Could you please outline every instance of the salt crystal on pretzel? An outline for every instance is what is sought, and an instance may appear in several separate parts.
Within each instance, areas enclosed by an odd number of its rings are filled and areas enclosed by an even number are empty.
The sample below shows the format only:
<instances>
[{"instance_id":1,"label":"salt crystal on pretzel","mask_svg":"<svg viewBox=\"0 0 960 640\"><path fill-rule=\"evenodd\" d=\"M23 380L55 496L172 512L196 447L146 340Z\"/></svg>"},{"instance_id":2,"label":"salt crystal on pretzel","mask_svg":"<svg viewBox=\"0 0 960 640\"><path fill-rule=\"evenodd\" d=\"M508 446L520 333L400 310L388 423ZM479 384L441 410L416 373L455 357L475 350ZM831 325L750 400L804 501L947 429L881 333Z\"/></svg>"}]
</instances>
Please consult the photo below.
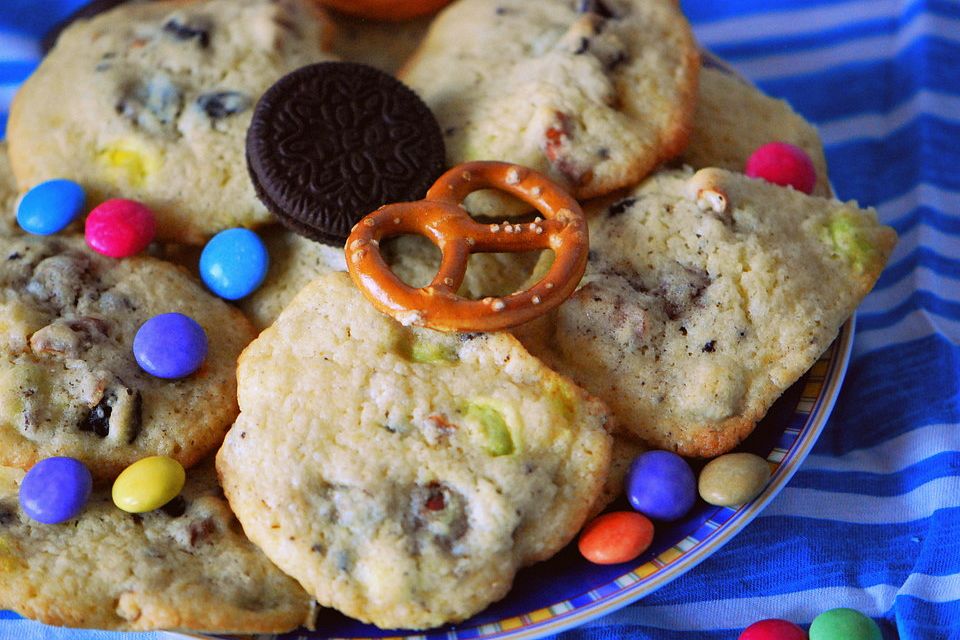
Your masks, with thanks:
<instances>
[{"instance_id":1,"label":"salt crystal on pretzel","mask_svg":"<svg viewBox=\"0 0 960 640\"><path fill-rule=\"evenodd\" d=\"M454 167L439 178L422 201L387 205L368 215L352 231L345 248L348 268L355 284L378 309L405 324L413 324L443 331L499 331L526 323L558 306L574 292L584 274L589 247L587 226L580 205L560 187L541 174L525 167L501 162L471 162ZM554 262L543 278L526 290L496 299L472 300L456 295L465 274L470 253L516 253L552 249L555 254ZM413 288L401 281L386 265L378 247L380 240L407 234L423 235L443 252L439 271L427 287ZM473 191L492 188L506 192L535 207L543 217L530 224L481 224L473 220L460 204Z\"/></svg>"}]
</instances>

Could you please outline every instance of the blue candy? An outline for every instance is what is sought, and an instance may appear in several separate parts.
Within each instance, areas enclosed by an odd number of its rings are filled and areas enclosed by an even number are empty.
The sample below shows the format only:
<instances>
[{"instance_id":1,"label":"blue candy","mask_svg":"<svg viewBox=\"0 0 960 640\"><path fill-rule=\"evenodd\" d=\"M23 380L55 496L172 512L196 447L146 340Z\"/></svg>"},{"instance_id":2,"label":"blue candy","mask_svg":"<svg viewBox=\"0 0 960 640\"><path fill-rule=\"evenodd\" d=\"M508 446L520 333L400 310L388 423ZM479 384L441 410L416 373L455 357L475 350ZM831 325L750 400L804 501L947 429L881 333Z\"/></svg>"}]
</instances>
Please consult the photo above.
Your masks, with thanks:
<instances>
[{"instance_id":1,"label":"blue candy","mask_svg":"<svg viewBox=\"0 0 960 640\"><path fill-rule=\"evenodd\" d=\"M235 228L223 231L214 236L206 245L200 257L200 274L204 282L216 295L229 300L236 300L247 296L259 287L268 272L269 255L263 242L257 234L247 229Z\"/></svg>"},{"instance_id":2,"label":"blue candy","mask_svg":"<svg viewBox=\"0 0 960 640\"><path fill-rule=\"evenodd\" d=\"M19 500L24 512L32 519L45 524L57 524L70 520L79 514L89 499L92 488L92 477L86 466L76 459L65 457L53 457L42 460L33 466L23 479L19 492Z\"/></svg>"},{"instance_id":3,"label":"blue candy","mask_svg":"<svg viewBox=\"0 0 960 640\"><path fill-rule=\"evenodd\" d=\"M203 328L191 318L179 313L169 313L154 316L142 325L135 336L133 347L135 359L142 369L154 376L167 379L173 379L185 377L195 372L202 364L206 356L208 347L207 337Z\"/></svg>"},{"instance_id":4,"label":"blue candy","mask_svg":"<svg viewBox=\"0 0 960 640\"><path fill-rule=\"evenodd\" d=\"M79 184L68 180L59 179L48 181L35 186L23 196L17 210L17 221L21 228L28 233L39 235L49 235L57 233L69 225L82 211L85 200L85 192Z\"/></svg>"},{"instance_id":5,"label":"blue candy","mask_svg":"<svg viewBox=\"0 0 960 640\"><path fill-rule=\"evenodd\" d=\"M669 521L679 519L689 512L695 503L697 492L696 480L692 470L686 461L676 454L665 451L651 451L639 455L632 464L628 474L626 490L629 501L636 510L653 519Z\"/></svg>"}]
</instances>

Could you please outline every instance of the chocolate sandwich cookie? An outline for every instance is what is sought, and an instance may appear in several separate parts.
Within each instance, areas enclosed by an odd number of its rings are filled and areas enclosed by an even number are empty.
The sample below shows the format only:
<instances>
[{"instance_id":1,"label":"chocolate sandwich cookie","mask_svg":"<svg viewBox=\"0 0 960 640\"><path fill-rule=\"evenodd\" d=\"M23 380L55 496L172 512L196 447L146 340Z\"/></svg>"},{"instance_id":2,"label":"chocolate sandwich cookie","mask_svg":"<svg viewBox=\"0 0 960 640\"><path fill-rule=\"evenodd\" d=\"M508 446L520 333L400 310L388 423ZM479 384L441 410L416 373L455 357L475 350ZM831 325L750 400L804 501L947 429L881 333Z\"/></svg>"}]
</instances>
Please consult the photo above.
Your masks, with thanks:
<instances>
[{"instance_id":1,"label":"chocolate sandwich cookie","mask_svg":"<svg viewBox=\"0 0 960 640\"><path fill-rule=\"evenodd\" d=\"M385 203L419 200L444 169L445 152L442 134L433 114L414 92L392 77L369 66L353 63L326 62L303 67L280 79L258 102L247 137L247 166L259 199L291 230L327 244L343 245L355 222Z\"/></svg>"}]
</instances>

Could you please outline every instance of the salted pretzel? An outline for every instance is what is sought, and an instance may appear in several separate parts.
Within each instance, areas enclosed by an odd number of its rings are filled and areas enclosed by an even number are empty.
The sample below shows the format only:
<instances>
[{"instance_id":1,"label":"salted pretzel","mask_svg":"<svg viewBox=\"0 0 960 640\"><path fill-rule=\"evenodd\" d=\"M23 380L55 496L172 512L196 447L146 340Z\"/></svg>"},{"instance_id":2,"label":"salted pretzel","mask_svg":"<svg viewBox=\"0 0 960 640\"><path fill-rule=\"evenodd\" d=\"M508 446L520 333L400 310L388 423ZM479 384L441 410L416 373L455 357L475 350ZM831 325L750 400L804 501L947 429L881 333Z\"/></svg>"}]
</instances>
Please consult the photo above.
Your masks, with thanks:
<instances>
[{"instance_id":1,"label":"salted pretzel","mask_svg":"<svg viewBox=\"0 0 960 640\"><path fill-rule=\"evenodd\" d=\"M441 176L421 201L386 205L362 219L354 228L345 246L348 269L355 284L378 309L406 325L417 325L445 331L497 331L523 324L558 306L573 293L584 273L588 254L588 230L581 208L562 188L541 174L525 167L501 162L473 162L456 166ZM463 281L471 253L516 253L551 249L556 256L545 276L528 289L502 297L471 300L456 294ZM378 244L385 239L408 234L423 235L443 252L439 271L427 287L414 288L401 281L390 269L381 255ZM471 192L490 188L502 190L528 203L545 217L526 223L483 224L472 219L461 203Z\"/></svg>"}]
</instances>

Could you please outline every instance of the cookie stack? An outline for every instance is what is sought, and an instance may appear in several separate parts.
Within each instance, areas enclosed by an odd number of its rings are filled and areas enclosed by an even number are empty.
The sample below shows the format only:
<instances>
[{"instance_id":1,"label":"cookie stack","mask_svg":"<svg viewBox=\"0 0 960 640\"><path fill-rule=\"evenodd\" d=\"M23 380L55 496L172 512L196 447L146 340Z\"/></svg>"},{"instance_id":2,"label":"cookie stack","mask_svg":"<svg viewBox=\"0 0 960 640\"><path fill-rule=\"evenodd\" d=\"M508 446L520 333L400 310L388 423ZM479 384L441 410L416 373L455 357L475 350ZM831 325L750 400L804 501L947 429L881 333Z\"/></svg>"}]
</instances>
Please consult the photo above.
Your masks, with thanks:
<instances>
[{"instance_id":1,"label":"cookie stack","mask_svg":"<svg viewBox=\"0 0 960 640\"><path fill-rule=\"evenodd\" d=\"M316 603L385 628L428 628L467 619L506 595L519 568L551 558L620 493L629 463L645 447L705 458L729 451L748 435L776 399L814 363L879 276L896 238L871 212L831 198L822 148L815 130L784 103L765 96L701 54L674 0L458 0L435 16L381 24L326 11L314 0L160 0L128 3L71 24L15 99L0 160L0 395L0 606L49 623L108 629L170 628L243 633L279 632L313 624ZM439 332L418 325L416 308L401 323L374 309L348 277L343 242L351 224L382 204L419 198L441 170L475 160L505 161L540 172L582 203L591 242L586 274L568 301L507 333ZM156 241L138 256L114 259L90 249L77 222L55 236L24 235L14 219L17 195L54 178L81 184L89 207L113 198L135 199L155 214ZM260 288L231 305L197 280L199 249L215 234L235 227L256 228L270 254L270 269ZM62 456L84 463L95 482L89 502L65 524L41 524L27 515L17 498L25 472L42 460ZM169 312L193 317L210 342L199 370L172 380L150 374L135 356L135 336L149 319ZM472 254L458 294L495 303L541 279L556 257L549 252ZM133 515L115 508L109 486L129 464L164 455L187 469L179 497ZM378 247L399 282L430 289L445 245L438 237L399 237ZM787 142L811 182L803 191L742 174L755 149ZM462 204L476 218L498 230L540 225L527 204L498 191L480 190Z\"/></svg>"}]
</instances>

